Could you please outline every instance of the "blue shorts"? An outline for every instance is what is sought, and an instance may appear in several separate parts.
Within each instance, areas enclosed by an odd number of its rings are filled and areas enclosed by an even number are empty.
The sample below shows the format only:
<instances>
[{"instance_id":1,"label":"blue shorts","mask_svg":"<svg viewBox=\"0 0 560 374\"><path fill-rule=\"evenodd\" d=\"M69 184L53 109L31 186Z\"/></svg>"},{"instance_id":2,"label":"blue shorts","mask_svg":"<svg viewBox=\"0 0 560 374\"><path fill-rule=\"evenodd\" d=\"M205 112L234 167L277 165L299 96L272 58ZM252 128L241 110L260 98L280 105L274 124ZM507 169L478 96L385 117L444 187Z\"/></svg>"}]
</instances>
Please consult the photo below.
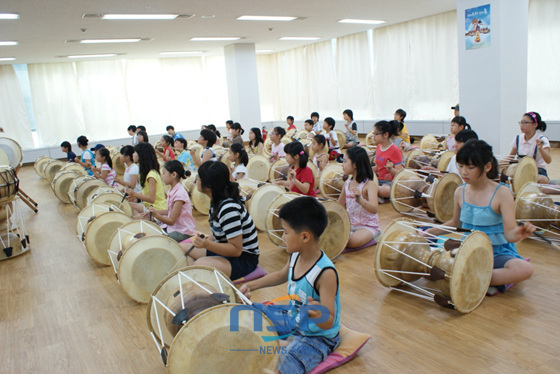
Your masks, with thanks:
<instances>
[{"instance_id":1,"label":"blue shorts","mask_svg":"<svg viewBox=\"0 0 560 374\"><path fill-rule=\"evenodd\" d=\"M547 171L545 168L538 168L538 175L542 175L546 177L547 178L549 178Z\"/></svg>"},{"instance_id":2,"label":"blue shorts","mask_svg":"<svg viewBox=\"0 0 560 374\"><path fill-rule=\"evenodd\" d=\"M514 259L518 259L520 258L508 255L499 255L494 257L494 263L493 268L496 269L500 269L505 267L505 265L509 260Z\"/></svg>"},{"instance_id":3,"label":"blue shorts","mask_svg":"<svg viewBox=\"0 0 560 374\"><path fill-rule=\"evenodd\" d=\"M331 353L340 344L340 335L338 334L333 338L329 338L321 336L304 336L297 332L291 336L293 338L287 348L286 353L281 355L277 368L283 374L300 374L308 373L320 363L325 360L329 353Z\"/></svg>"},{"instance_id":4,"label":"blue shorts","mask_svg":"<svg viewBox=\"0 0 560 374\"><path fill-rule=\"evenodd\" d=\"M392 182L393 181L385 180L378 180L379 186L383 186L386 185L391 186Z\"/></svg>"}]
</instances>

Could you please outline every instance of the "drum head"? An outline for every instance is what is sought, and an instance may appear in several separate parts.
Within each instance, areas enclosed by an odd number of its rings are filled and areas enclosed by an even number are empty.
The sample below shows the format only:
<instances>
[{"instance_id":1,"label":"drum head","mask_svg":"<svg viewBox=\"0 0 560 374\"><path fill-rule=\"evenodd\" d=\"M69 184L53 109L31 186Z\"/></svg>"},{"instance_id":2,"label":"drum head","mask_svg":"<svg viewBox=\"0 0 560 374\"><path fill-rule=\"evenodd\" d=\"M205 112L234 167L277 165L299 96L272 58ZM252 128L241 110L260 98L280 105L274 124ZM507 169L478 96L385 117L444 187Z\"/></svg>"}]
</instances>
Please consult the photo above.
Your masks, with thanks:
<instances>
[{"instance_id":1,"label":"drum head","mask_svg":"<svg viewBox=\"0 0 560 374\"><path fill-rule=\"evenodd\" d=\"M123 201L124 194L117 190L112 192L108 191L104 193L99 193L90 200L89 197L92 197L93 192L88 198L88 205L93 204L110 204L116 208L115 210L121 210L125 214L131 218L133 214L133 210L129 202L125 197Z\"/></svg>"},{"instance_id":2,"label":"drum head","mask_svg":"<svg viewBox=\"0 0 560 374\"><path fill-rule=\"evenodd\" d=\"M511 185L514 193L516 193L521 190L524 185L529 182L536 182L538 178L538 168L535 160L531 157L523 157L519 162L515 171Z\"/></svg>"},{"instance_id":3,"label":"drum head","mask_svg":"<svg viewBox=\"0 0 560 374\"><path fill-rule=\"evenodd\" d=\"M365 143L368 148L373 148L377 146L377 145L374 139L375 135L374 134L375 131L373 130L366 134Z\"/></svg>"},{"instance_id":4,"label":"drum head","mask_svg":"<svg viewBox=\"0 0 560 374\"><path fill-rule=\"evenodd\" d=\"M77 205L81 210L87 206L87 198L91 192L98 188L98 187L107 186L106 182L100 179L94 178L81 183L75 192L75 199Z\"/></svg>"},{"instance_id":5,"label":"drum head","mask_svg":"<svg viewBox=\"0 0 560 374\"><path fill-rule=\"evenodd\" d=\"M270 182L278 181L287 180L288 175L290 166L284 158L280 158L273 163L270 168L268 178Z\"/></svg>"},{"instance_id":6,"label":"drum head","mask_svg":"<svg viewBox=\"0 0 560 374\"><path fill-rule=\"evenodd\" d=\"M52 160L45 165L44 169L44 173L45 177L49 183L53 183L52 182L55 176L59 171L65 163L63 161L57 160Z\"/></svg>"},{"instance_id":7,"label":"drum head","mask_svg":"<svg viewBox=\"0 0 560 374\"><path fill-rule=\"evenodd\" d=\"M416 207L420 206L423 201L419 198L415 198L414 194L416 190L421 190L425 188L427 184L419 175L419 174L410 169L402 169L394 177L391 185L390 194L390 200L393 207L398 213L407 213L412 211Z\"/></svg>"},{"instance_id":8,"label":"drum head","mask_svg":"<svg viewBox=\"0 0 560 374\"><path fill-rule=\"evenodd\" d=\"M90 180L94 180L95 178L91 176L85 176L83 177L81 176L77 178L71 183L70 184L68 188L68 193L70 201L73 204L77 207L76 202L76 192L79 187L85 182Z\"/></svg>"},{"instance_id":9,"label":"drum head","mask_svg":"<svg viewBox=\"0 0 560 374\"><path fill-rule=\"evenodd\" d=\"M17 178L15 170L11 167L7 165L0 165L0 201L14 198L16 196L19 189L19 179Z\"/></svg>"},{"instance_id":10,"label":"drum head","mask_svg":"<svg viewBox=\"0 0 560 374\"><path fill-rule=\"evenodd\" d=\"M269 171L271 167L269 160L267 157L260 155L253 155L250 159L247 165L247 170L248 178L263 182L267 181L269 175Z\"/></svg>"},{"instance_id":11,"label":"drum head","mask_svg":"<svg viewBox=\"0 0 560 374\"><path fill-rule=\"evenodd\" d=\"M0 150L6 155L8 163L5 163L6 160L2 160L2 165L9 165L15 170L19 170L22 164L23 158L23 153L21 147L18 142L10 138L4 137L0 137Z\"/></svg>"},{"instance_id":12,"label":"drum head","mask_svg":"<svg viewBox=\"0 0 560 374\"><path fill-rule=\"evenodd\" d=\"M402 277L402 273L394 273L395 270L402 270L404 265L408 262L413 261L390 247L393 247L403 251L414 246L424 250L429 251L429 245L425 238L418 234L413 226L413 221L406 218L401 218L393 220L383 232L378 242L375 263L375 273L378 280L384 287L396 287L402 283L402 279L397 279L382 272L382 270L389 270L391 275L398 277ZM408 244L413 241L416 244Z\"/></svg>"},{"instance_id":13,"label":"drum head","mask_svg":"<svg viewBox=\"0 0 560 374\"><path fill-rule=\"evenodd\" d=\"M248 212L250 208L250 204L252 196L258 188L259 186L259 181L254 180L247 178L245 178L238 181L239 186L240 190L240 194L245 200L245 205Z\"/></svg>"},{"instance_id":14,"label":"drum head","mask_svg":"<svg viewBox=\"0 0 560 374\"><path fill-rule=\"evenodd\" d=\"M431 150L437 150L439 147L439 143L436 138L432 135L428 134L421 138L420 145L419 144L420 149Z\"/></svg>"},{"instance_id":15,"label":"drum head","mask_svg":"<svg viewBox=\"0 0 560 374\"><path fill-rule=\"evenodd\" d=\"M264 142L263 151L263 156L266 156L267 158L271 156L271 151L273 143L272 142L268 136Z\"/></svg>"},{"instance_id":16,"label":"drum head","mask_svg":"<svg viewBox=\"0 0 560 374\"><path fill-rule=\"evenodd\" d=\"M147 236L142 238L131 244L123 254L118 265L118 278L121 285L130 298L141 303L148 303L152 293L173 267L177 265L184 268L187 265L186 258L182 249L177 242L167 236Z\"/></svg>"},{"instance_id":17,"label":"drum head","mask_svg":"<svg viewBox=\"0 0 560 374\"><path fill-rule=\"evenodd\" d=\"M155 223L143 220L133 220L120 226L113 234L109 242L108 250L117 254L119 259L129 246L143 237L157 235L166 235L164 231Z\"/></svg>"},{"instance_id":18,"label":"drum head","mask_svg":"<svg viewBox=\"0 0 560 374\"><path fill-rule=\"evenodd\" d=\"M301 197L302 195L295 193L291 192L287 192L278 196L272 201L268 207L266 215L266 231L269 238L272 243L278 246L284 246L284 242L282 238L283 232L280 220L278 216L278 212L281 207L288 202L298 197Z\"/></svg>"},{"instance_id":19,"label":"drum head","mask_svg":"<svg viewBox=\"0 0 560 374\"><path fill-rule=\"evenodd\" d=\"M58 173L53 180L52 185L53 190L57 198L62 202L66 204L71 203L70 198L68 194L68 190L70 186L75 179L80 177L79 174L71 170L66 170Z\"/></svg>"},{"instance_id":20,"label":"drum head","mask_svg":"<svg viewBox=\"0 0 560 374\"><path fill-rule=\"evenodd\" d=\"M428 203L434 214L436 219L440 222L447 222L453 218L454 208L454 195L457 187L463 183L460 177L454 173L448 173L439 180L433 191L433 199L428 199Z\"/></svg>"},{"instance_id":21,"label":"drum head","mask_svg":"<svg viewBox=\"0 0 560 374\"><path fill-rule=\"evenodd\" d=\"M184 325L174 339L169 351L168 362L168 372L172 374L179 373L225 373L239 370L241 367L245 373L260 373L265 368L275 370L279 358L279 354L261 354L260 350L272 351L279 348L279 340L273 340L276 335L273 325L267 317L252 310L233 310L237 304L225 304L210 308L198 314ZM239 331L231 331L231 315L238 316ZM255 331L254 325L260 326L254 318L262 318L262 331ZM267 335L270 339L264 340Z\"/></svg>"},{"instance_id":22,"label":"drum head","mask_svg":"<svg viewBox=\"0 0 560 374\"><path fill-rule=\"evenodd\" d=\"M280 186L272 184L265 184L257 189L252 196L249 209L249 213L257 229L261 231L266 231L266 218L268 210L268 207L273 200L278 196L286 192L284 188Z\"/></svg>"},{"instance_id":23,"label":"drum head","mask_svg":"<svg viewBox=\"0 0 560 374\"><path fill-rule=\"evenodd\" d=\"M346 208L334 201L327 201L322 202L327 212L328 219L328 223L326 228L319 240L319 246L330 259L334 259L346 248L350 235L351 228L349 216Z\"/></svg>"},{"instance_id":24,"label":"drum head","mask_svg":"<svg viewBox=\"0 0 560 374\"><path fill-rule=\"evenodd\" d=\"M340 195L342 190L344 186L343 173L342 165L338 163L331 163L325 167L321 173L320 177L319 188L323 197L330 199L337 200Z\"/></svg>"},{"instance_id":25,"label":"drum head","mask_svg":"<svg viewBox=\"0 0 560 374\"><path fill-rule=\"evenodd\" d=\"M426 156L426 154L422 149L418 148L417 148L408 153L406 157L404 167L407 168L420 169L422 165L415 161L416 158Z\"/></svg>"},{"instance_id":26,"label":"drum head","mask_svg":"<svg viewBox=\"0 0 560 374\"><path fill-rule=\"evenodd\" d=\"M20 237L14 233L3 233L1 236L0 247L2 247L2 250L0 250L0 261L12 258L20 255L30 250L30 248L24 240L22 241Z\"/></svg>"},{"instance_id":27,"label":"drum head","mask_svg":"<svg viewBox=\"0 0 560 374\"><path fill-rule=\"evenodd\" d=\"M211 201L209 196L199 191L195 185L191 194L191 201L194 208L200 213L204 215L209 215L210 205Z\"/></svg>"},{"instance_id":28,"label":"drum head","mask_svg":"<svg viewBox=\"0 0 560 374\"><path fill-rule=\"evenodd\" d=\"M45 177L43 171L43 170L45 166L52 158L47 156L39 156L34 163L34 167L37 174L39 176L43 178Z\"/></svg>"},{"instance_id":29,"label":"drum head","mask_svg":"<svg viewBox=\"0 0 560 374\"><path fill-rule=\"evenodd\" d=\"M87 176L87 172L86 169L79 164L74 162L68 162L64 164L59 171L59 172L66 171L73 171L82 176Z\"/></svg>"},{"instance_id":30,"label":"drum head","mask_svg":"<svg viewBox=\"0 0 560 374\"><path fill-rule=\"evenodd\" d=\"M119 227L126 223L130 222L132 218L120 212L110 211L101 214L95 217L87 226L84 243L87 251L89 253L93 260L102 265L110 265L111 263L107 249L109 248L110 240Z\"/></svg>"},{"instance_id":31,"label":"drum head","mask_svg":"<svg viewBox=\"0 0 560 374\"><path fill-rule=\"evenodd\" d=\"M121 160L121 156L120 152L118 152L111 155L112 162L113 168L118 175L124 175L127 165Z\"/></svg>"},{"instance_id":32,"label":"drum head","mask_svg":"<svg viewBox=\"0 0 560 374\"><path fill-rule=\"evenodd\" d=\"M555 214L558 210L552 198L547 195L542 193L537 184L533 182L527 182L517 194L515 200L515 219L520 220L527 221L540 228L548 229L555 219Z\"/></svg>"},{"instance_id":33,"label":"drum head","mask_svg":"<svg viewBox=\"0 0 560 374\"><path fill-rule=\"evenodd\" d=\"M300 130L296 132L294 137L296 140L300 140L307 139L309 133L307 130L303 129Z\"/></svg>"},{"instance_id":34,"label":"drum head","mask_svg":"<svg viewBox=\"0 0 560 374\"><path fill-rule=\"evenodd\" d=\"M467 313L473 310L480 304L488 289L492 275L493 265L493 252L492 245L487 235L481 232L473 232L464 239L456 253L451 274L449 289L452 303L459 312Z\"/></svg>"},{"instance_id":35,"label":"drum head","mask_svg":"<svg viewBox=\"0 0 560 374\"><path fill-rule=\"evenodd\" d=\"M451 151L446 151L441 154L437 167L439 171L446 171L449 164L451 160L455 155L455 152Z\"/></svg>"},{"instance_id":36,"label":"drum head","mask_svg":"<svg viewBox=\"0 0 560 374\"><path fill-rule=\"evenodd\" d=\"M221 304L221 301L209 306L207 301L203 300L206 296L211 296L200 285L212 292L219 293L223 293L229 296L230 302L234 303L239 302L236 290L231 284L225 280L230 280L225 274L215 268L204 266L188 266L170 274L162 280L154 291L152 295L164 304L176 314L182 309L179 281L183 290L185 306L188 309L189 319L211 306ZM148 301L147 318L149 331L154 333L160 343L162 339L159 328L160 326L163 337L164 344L168 348L181 326L170 323L172 316L167 310L152 298ZM181 271L184 275L178 276ZM220 275L224 277L220 279Z\"/></svg>"},{"instance_id":37,"label":"drum head","mask_svg":"<svg viewBox=\"0 0 560 374\"><path fill-rule=\"evenodd\" d=\"M110 204L92 204L82 209L78 215L77 220L76 233L83 242L84 234L88 224L97 216L103 213L107 212L111 210Z\"/></svg>"},{"instance_id":38,"label":"drum head","mask_svg":"<svg viewBox=\"0 0 560 374\"><path fill-rule=\"evenodd\" d=\"M90 205L94 199L100 196L101 195L114 192L118 193L120 192L117 187L107 186L109 185L103 185L105 186L98 187L90 192L90 193L87 197L86 202L87 200L86 205ZM123 195L124 194L121 194L121 199Z\"/></svg>"},{"instance_id":39,"label":"drum head","mask_svg":"<svg viewBox=\"0 0 560 374\"><path fill-rule=\"evenodd\" d=\"M337 136L338 145L341 150L346 144L346 139L347 141L346 135L343 131L339 130L335 130L335 132Z\"/></svg>"}]
</instances>

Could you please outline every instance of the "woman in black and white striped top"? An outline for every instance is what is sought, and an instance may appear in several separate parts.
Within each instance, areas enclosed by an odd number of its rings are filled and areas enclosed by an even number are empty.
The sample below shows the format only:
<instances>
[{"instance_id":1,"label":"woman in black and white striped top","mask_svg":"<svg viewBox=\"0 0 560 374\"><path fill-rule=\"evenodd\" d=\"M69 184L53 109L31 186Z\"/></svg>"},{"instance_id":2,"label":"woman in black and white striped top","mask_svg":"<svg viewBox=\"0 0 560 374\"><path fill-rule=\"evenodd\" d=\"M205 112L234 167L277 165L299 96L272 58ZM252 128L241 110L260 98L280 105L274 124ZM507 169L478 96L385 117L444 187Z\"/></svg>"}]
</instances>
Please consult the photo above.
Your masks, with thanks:
<instances>
[{"instance_id":1,"label":"woman in black and white striped top","mask_svg":"<svg viewBox=\"0 0 560 374\"><path fill-rule=\"evenodd\" d=\"M252 219L240 198L238 184L230 181L229 170L223 162L207 161L201 165L198 171L197 188L211 198L209 221L213 237L201 238L198 234L192 239L194 247L188 254L189 265L193 264L211 266L221 270L233 280L243 277L253 271L258 264L259 251L257 231ZM181 245L187 252L190 248L191 244L187 243Z\"/></svg>"}]
</instances>

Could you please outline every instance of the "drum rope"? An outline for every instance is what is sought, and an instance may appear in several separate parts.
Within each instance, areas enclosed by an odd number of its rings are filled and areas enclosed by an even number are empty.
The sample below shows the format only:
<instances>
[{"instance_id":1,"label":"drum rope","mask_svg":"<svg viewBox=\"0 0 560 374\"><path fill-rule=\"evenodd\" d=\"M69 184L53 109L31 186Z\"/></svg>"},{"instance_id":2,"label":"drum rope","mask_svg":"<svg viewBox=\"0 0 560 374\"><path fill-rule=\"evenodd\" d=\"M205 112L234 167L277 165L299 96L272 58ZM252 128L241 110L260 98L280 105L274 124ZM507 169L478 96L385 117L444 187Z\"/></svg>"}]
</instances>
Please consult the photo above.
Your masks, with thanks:
<instances>
[{"instance_id":1,"label":"drum rope","mask_svg":"<svg viewBox=\"0 0 560 374\"><path fill-rule=\"evenodd\" d=\"M433 301L433 297L430 297L426 296L413 292L401 289L394 287L388 287L392 290L398 291L401 292L415 296L426 300Z\"/></svg>"},{"instance_id":2,"label":"drum rope","mask_svg":"<svg viewBox=\"0 0 560 374\"><path fill-rule=\"evenodd\" d=\"M416 290L429 296L433 297L435 294L428 291L419 286L416 285L412 283L401 279L391 274L380 271L384 274L407 285L412 288L416 289ZM397 289L393 287L389 287L395 289Z\"/></svg>"},{"instance_id":3,"label":"drum rope","mask_svg":"<svg viewBox=\"0 0 560 374\"><path fill-rule=\"evenodd\" d=\"M156 304L154 303L153 302L152 306L155 313L155 318L157 322L161 344L161 348L158 344L156 340L156 346L157 344L159 349L161 352L162 347L166 346L165 345L165 341L164 343L163 337L160 320L159 315ZM156 302L163 306L166 309L175 317L175 313L174 313L168 308L156 297L152 295L152 299ZM154 339L155 341L155 336Z\"/></svg>"},{"instance_id":4,"label":"drum rope","mask_svg":"<svg viewBox=\"0 0 560 374\"><path fill-rule=\"evenodd\" d=\"M413 272L407 271L395 270L383 269L379 269L379 270L384 272L385 273L398 273L415 275L426 276L430 276L430 273Z\"/></svg>"},{"instance_id":5,"label":"drum rope","mask_svg":"<svg viewBox=\"0 0 560 374\"><path fill-rule=\"evenodd\" d=\"M413 260L414 261L419 263L431 269L433 267L429 265L420 260L413 257L414 256L409 255L402 251L390 245L388 245L386 246L401 254ZM426 244L427 246L427 242L422 244ZM382 243L385 245L386 245L386 243Z\"/></svg>"},{"instance_id":6,"label":"drum rope","mask_svg":"<svg viewBox=\"0 0 560 374\"><path fill-rule=\"evenodd\" d=\"M114 259L114 257L118 256L118 253L115 252L109 249L108 250L109 257L113 267L115 274L119 275L118 274L118 272ZM120 284L120 282L117 276L117 282L119 282Z\"/></svg>"}]
</instances>

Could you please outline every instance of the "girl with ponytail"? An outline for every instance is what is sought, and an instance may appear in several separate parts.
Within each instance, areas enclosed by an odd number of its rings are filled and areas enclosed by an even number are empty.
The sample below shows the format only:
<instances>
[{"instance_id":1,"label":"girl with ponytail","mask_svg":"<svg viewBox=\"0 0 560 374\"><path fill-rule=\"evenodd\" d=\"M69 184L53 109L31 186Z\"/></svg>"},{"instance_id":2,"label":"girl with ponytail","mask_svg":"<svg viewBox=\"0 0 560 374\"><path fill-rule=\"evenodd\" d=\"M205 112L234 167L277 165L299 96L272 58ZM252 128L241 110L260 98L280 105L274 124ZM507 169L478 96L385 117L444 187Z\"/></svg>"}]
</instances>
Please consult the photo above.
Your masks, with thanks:
<instances>
[{"instance_id":1,"label":"girl with ponytail","mask_svg":"<svg viewBox=\"0 0 560 374\"><path fill-rule=\"evenodd\" d=\"M285 145L284 150L286 154L286 160L291 166L289 170L288 179L287 181L277 181L274 183L288 187L289 187L291 192L294 192L309 196L316 196L314 187L315 181L312 170L307 166L308 160L308 155L305 151L302 144L298 141L294 141Z\"/></svg>"}]
</instances>

